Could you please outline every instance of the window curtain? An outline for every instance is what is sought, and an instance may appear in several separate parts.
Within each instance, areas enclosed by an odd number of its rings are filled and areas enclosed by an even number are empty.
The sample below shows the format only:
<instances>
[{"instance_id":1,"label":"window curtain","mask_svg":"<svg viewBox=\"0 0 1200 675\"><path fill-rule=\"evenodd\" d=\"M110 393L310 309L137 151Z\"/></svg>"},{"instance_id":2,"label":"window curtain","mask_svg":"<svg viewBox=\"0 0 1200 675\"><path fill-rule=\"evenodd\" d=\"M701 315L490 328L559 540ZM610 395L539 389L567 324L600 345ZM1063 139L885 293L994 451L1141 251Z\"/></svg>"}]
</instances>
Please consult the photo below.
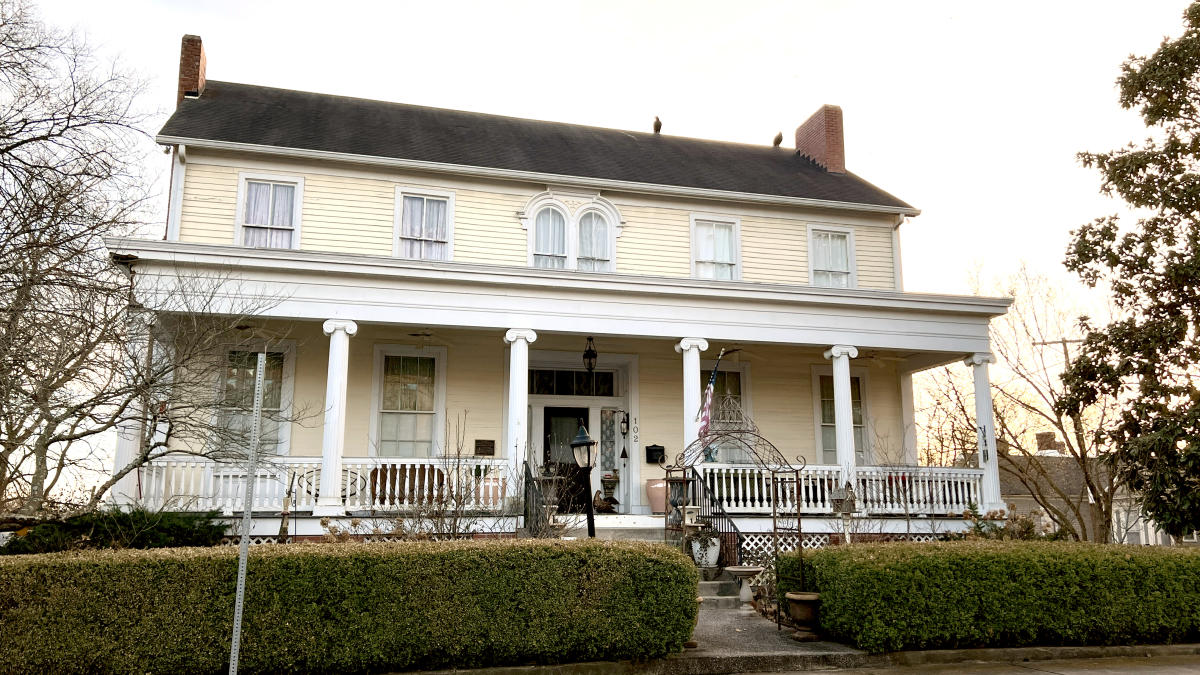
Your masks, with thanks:
<instances>
[{"instance_id":1,"label":"window curtain","mask_svg":"<svg viewBox=\"0 0 1200 675\"><path fill-rule=\"evenodd\" d=\"M295 186L253 181L246 181L245 208L243 227L243 244L248 247L291 248L293 243L293 217L295 198Z\"/></svg>"},{"instance_id":2,"label":"window curtain","mask_svg":"<svg viewBox=\"0 0 1200 675\"><path fill-rule=\"evenodd\" d=\"M442 260L448 259L448 200L413 196L404 196L402 205L400 243L400 256L411 259Z\"/></svg>"},{"instance_id":3,"label":"window curtain","mask_svg":"<svg viewBox=\"0 0 1200 675\"><path fill-rule=\"evenodd\" d=\"M722 280L729 280L733 278L735 263L733 225L729 223L717 223L699 220L696 224L696 273L698 277Z\"/></svg>"},{"instance_id":4,"label":"window curtain","mask_svg":"<svg viewBox=\"0 0 1200 675\"><path fill-rule=\"evenodd\" d=\"M813 238L813 245L812 260L815 284L819 286L828 287L845 288L849 286L850 277L849 244L849 237L846 233L826 232L815 232Z\"/></svg>"},{"instance_id":5,"label":"window curtain","mask_svg":"<svg viewBox=\"0 0 1200 675\"><path fill-rule=\"evenodd\" d=\"M448 243L447 218L447 201L442 199L425 199L424 235L425 240L424 249L424 258L430 260L447 260Z\"/></svg>"},{"instance_id":6,"label":"window curtain","mask_svg":"<svg viewBox=\"0 0 1200 675\"><path fill-rule=\"evenodd\" d=\"M402 212L401 239L401 255L406 258L421 259L421 240L424 224L424 198L405 196L403 199Z\"/></svg>"},{"instance_id":7,"label":"window curtain","mask_svg":"<svg viewBox=\"0 0 1200 675\"><path fill-rule=\"evenodd\" d=\"M598 213L591 211L584 214L579 222L579 238L578 269L585 271L603 271L609 268L610 257L608 252L609 244L608 224L604 217Z\"/></svg>"},{"instance_id":8,"label":"window curtain","mask_svg":"<svg viewBox=\"0 0 1200 675\"><path fill-rule=\"evenodd\" d=\"M545 208L538 213L535 219L534 266L542 268L562 269L566 267L566 224L564 216L557 210L550 208Z\"/></svg>"},{"instance_id":9,"label":"window curtain","mask_svg":"<svg viewBox=\"0 0 1200 675\"><path fill-rule=\"evenodd\" d=\"M384 357L384 365L381 410L379 455L397 457L430 457L432 452L433 428L436 415L434 405L435 371L435 359L426 357L390 355Z\"/></svg>"}]
</instances>

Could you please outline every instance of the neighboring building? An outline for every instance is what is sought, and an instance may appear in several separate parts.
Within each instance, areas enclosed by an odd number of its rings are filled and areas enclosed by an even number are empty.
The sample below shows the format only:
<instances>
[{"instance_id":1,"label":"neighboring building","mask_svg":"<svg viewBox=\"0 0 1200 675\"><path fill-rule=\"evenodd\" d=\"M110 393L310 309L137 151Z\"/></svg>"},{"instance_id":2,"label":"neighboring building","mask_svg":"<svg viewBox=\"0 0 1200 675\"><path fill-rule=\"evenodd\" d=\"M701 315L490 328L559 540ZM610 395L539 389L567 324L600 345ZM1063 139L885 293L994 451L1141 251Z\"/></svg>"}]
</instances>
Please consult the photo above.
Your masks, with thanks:
<instances>
[{"instance_id":1,"label":"neighboring building","mask_svg":"<svg viewBox=\"0 0 1200 675\"><path fill-rule=\"evenodd\" d=\"M918 210L846 170L841 109L825 105L795 130L796 148L749 145L530 120L207 80L200 38L184 37L177 108L156 138L173 156L168 223L164 240L111 239L109 249L147 285L217 270L238 276L237 292L281 298L261 318L295 339L271 352L273 400L283 407L307 404L325 413L317 423L278 429L275 465L343 489L300 494L293 510L302 531L312 533L316 517L384 511L404 505L396 480L420 490L452 444L447 425L469 411L462 433L470 460L504 498L515 497L527 460L538 467L570 459L568 442L581 418L601 444L595 478L615 474L620 523L651 523L646 484L664 475L644 448L664 445L668 463L697 435L702 388L720 348L742 349L722 363L718 396L739 402L768 438L789 456L805 458L805 532L836 532L826 489L850 478L878 529L894 531L915 514L923 528L949 527L968 504L1002 508L988 384L988 321L1005 312L1010 300L904 292L900 264L900 227ZM917 467L911 379L915 371L965 361L977 381L983 467ZM240 508L237 470L178 459L160 461L120 483L117 494L155 506ZM745 530L763 529L770 505L757 470L734 452L702 467L710 489ZM279 521L282 473L260 477L264 533ZM591 337L598 355L594 373L585 370L580 357ZM230 353L230 373L243 372L247 354ZM133 452L126 436L117 461Z\"/></svg>"},{"instance_id":2,"label":"neighboring building","mask_svg":"<svg viewBox=\"0 0 1200 675\"><path fill-rule=\"evenodd\" d=\"M1036 436L1037 449L1035 457L1009 451L1000 461L1000 482L1003 499L1009 510L1022 515L1036 515L1051 529L1059 529L1050 515L1049 508L1064 514L1079 528L1081 520L1092 540L1102 514L1086 485L1086 476L1079 460L1065 451L1065 444L1052 432L1038 432ZM1128 491L1118 488L1113 497L1113 520L1110 536L1111 542L1141 545L1172 545L1173 538L1161 531L1153 521L1142 516L1139 508ZM1097 457L1088 460L1094 467L1091 471L1099 480L1106 480L1107 470ZM1197 544L1197 535L1182 538L1182 544Z\"/></svg>"}]
</instances>

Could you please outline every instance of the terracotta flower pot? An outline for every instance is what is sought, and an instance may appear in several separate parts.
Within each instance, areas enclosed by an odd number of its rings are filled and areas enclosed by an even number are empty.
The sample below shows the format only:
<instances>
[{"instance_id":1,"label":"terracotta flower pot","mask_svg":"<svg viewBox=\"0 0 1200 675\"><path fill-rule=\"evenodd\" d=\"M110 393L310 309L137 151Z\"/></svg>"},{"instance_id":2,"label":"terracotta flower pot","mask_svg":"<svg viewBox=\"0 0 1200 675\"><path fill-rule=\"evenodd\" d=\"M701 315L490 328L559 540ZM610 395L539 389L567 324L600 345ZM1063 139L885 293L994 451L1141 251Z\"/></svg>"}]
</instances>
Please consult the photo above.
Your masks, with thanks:
<instances>
[{"instance_id":1,"label":"terracotta flower pot","mask_svg":"<svg viewBox=\"0 0 1200 675\"><path fill-rule=\"evenodd\" d=\"M661 514L666 512L667 492L666 481L662 479L653 479L645 481L645 490L652 513Z\"/></svg>"}]
</instances>

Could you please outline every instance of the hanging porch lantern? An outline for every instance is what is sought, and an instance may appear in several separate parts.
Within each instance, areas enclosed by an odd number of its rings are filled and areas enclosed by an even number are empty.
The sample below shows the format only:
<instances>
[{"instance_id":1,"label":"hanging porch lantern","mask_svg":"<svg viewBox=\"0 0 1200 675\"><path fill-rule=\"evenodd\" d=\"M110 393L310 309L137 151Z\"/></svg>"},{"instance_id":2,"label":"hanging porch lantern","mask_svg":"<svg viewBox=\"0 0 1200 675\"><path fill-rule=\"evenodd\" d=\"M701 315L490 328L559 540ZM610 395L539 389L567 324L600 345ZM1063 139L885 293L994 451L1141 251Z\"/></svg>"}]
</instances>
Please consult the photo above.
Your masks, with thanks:
<instances>
[{"instance_id":1,"label":"hanging porch lantern","mask_svg":"<svg viewBox=\"0 0 1200 675\"><path fill-rule=\"evenodd\" d=\"M588 336L586 346L582 356L585 369L590 373L595 370L597 362L598 354L595 348L593 337Z\"/></svg>"}]
</instances>

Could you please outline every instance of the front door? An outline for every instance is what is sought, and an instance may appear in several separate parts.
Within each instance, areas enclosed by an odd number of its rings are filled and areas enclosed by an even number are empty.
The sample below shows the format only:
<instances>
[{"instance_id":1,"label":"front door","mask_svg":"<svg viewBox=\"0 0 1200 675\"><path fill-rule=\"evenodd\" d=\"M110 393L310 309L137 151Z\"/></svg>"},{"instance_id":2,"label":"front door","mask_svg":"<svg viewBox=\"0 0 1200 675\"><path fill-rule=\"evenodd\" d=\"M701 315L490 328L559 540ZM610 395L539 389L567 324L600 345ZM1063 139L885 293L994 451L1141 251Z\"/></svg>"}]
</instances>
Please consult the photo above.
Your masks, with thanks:
<instances>
[{"instance_id":1,"label":"front door","mask_svg":"<svg viewBox=\"0 0 1200 675\"><path fill-rule=\"evenodd\" d=\"M587 475L584 469L579 468L570 444L577 434L580 426L588 426L589 409L585 407L545 407L544 414L543 470L548 474L559 477L558 486L558 509L560 513L579 513L586 510L586 499L591 499L591 495L587 494Z\"/></svg>"}]
</instances>

